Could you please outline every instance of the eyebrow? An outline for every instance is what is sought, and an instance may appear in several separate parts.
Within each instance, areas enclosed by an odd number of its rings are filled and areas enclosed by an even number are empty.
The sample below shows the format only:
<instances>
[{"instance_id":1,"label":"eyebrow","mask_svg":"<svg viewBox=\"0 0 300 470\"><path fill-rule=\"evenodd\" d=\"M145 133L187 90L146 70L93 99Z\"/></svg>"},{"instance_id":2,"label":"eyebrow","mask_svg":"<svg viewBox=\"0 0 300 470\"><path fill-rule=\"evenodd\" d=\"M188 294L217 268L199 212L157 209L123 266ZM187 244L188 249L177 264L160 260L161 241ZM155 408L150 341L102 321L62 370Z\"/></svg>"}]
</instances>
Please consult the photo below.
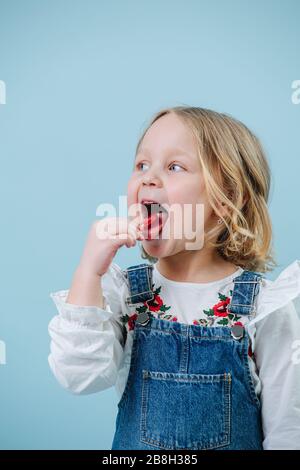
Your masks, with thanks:
<instances>
[{"instance_id":1,"label":"eyebrow","mask_svg":"<svg viewBox=\"0 0 300 470\"><path fill-rule=\"evenodd\" d=\"M167 153L174 154L174 153L184 155L189 157L190 158L193 156L184 150L178 147L174 147L172 148L167 148ZM141 147L143 148L139 148L136 154L136 156L141 153L148 154L148 156L151 152L150 153L149 149L145 148Z\"/></svg>"}]
</instances>

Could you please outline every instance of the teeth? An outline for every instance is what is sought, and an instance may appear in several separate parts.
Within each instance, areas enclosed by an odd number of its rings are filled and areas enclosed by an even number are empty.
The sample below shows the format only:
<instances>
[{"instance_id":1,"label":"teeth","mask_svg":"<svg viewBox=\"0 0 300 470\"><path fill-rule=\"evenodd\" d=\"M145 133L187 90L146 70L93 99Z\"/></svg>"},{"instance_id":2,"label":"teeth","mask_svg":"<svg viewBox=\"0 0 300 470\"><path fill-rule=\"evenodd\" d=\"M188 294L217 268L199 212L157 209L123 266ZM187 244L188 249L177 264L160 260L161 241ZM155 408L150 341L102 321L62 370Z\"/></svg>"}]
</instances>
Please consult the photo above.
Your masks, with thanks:
<instances>
[{"instance_id":1,"label":"teeth","mask_svg":"<svg viewBox=\"0 0 300 470\"><path fill-rule=\"evenodd\" d=\"M146 207L148 211L148 213L152 213L150 214L163 212L167 213L167 211L160 203L147 201L143 203Z\"/></svg>"}]
</instances>

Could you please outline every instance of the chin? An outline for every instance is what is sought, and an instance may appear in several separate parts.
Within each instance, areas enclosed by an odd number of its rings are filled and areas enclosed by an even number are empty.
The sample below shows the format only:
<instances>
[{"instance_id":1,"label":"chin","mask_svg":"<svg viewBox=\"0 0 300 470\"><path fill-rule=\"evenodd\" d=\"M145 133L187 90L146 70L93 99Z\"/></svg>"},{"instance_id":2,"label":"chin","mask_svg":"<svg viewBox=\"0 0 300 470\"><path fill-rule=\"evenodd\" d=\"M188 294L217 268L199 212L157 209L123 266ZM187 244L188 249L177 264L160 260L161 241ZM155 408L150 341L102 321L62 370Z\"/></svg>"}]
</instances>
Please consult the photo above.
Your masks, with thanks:
<instances>
[{"instance_id":1,"label":"chin","mask_svg":"<svg viewBox=\"0 0 300 470\"><path fill-rule=\"evenodd\" d=\"M171 240L165 240L153 239L151 240L144 240L142 243L144 250L147 254L148 255L155 258L160 258L172 255L172 247L167 244L167 242Z\"/></svg>"}]
</instances>

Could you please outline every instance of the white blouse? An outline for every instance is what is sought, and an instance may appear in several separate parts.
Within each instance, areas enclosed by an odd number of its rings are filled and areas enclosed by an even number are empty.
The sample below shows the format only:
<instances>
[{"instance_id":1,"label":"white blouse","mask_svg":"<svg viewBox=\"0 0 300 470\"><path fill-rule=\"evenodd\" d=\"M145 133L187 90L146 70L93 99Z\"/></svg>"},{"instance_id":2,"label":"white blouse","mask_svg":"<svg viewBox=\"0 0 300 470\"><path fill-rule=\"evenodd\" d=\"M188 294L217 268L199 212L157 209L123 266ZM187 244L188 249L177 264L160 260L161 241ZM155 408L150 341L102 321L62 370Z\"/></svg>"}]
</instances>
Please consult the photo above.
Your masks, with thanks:
<instances>
[{"instance_id":1,"label":"white blouse","mask_svg":"<svg viewBox=\"0 0 300 470\"><path fill-rule=\"evenodd\" d=\"M234 286L233 279L244 271L240 266L235 273L220 280L204 283L179 282L168 279L159 272L155 262L153 272L155 299L148 303L148 308L154 316L171 321L212 326L229 325L240 321L249 333L250 343L248 354L248 360L254 387L262 405L262 418L264 438L263 445L264 450L279 449L300 449L300 260L294 260L274 281L263 279L256 300L256 316L238 316L228 313L226 309ZM125 301L129 295L128 286L121 268L113 261L101 279L101 283L105 303L103 309L96 306L78 306L66 302L69 290L61 290L50 294L59 312L49 322L49 332L51 339L50 352L48 359L51 370L62 387L75 394L90 394L114 386L120 399L124 390L129 372L134 325L136 311L134 306L128 306ZM122 334L121 326L125 324L127 335Z\"/></svg>"}]
</instances>

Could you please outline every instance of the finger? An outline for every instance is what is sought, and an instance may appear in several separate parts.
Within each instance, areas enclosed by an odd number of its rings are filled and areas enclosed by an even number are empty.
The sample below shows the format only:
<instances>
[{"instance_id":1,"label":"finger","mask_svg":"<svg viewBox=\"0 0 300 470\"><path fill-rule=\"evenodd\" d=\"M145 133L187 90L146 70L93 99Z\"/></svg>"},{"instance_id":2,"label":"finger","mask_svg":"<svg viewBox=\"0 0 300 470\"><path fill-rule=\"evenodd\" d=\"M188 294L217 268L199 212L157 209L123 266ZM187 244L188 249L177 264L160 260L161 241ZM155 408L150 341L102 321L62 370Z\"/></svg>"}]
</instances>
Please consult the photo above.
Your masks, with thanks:
<instances>
[{"instance_id":1,"label":"finger","mask_svg":"<svg viewBox=\"0 0 300 470\"><path fill-rule=\"evenodd\" d=\"M136 239L138 237L139 233L139 231L137 227L135 226L128 226L128 230L127 232L132 238Z\"/></svg>"},{"instance_id":2,"label":"finger","mask_svg":"<svg viewBox=\"0 0 300 470\"><path fill-rule=\"evenodd\" d=\"M128 238L129 241L128 242L129 248L135 246L136 244L136 240L137 242L136 238L132 237L129 235Z\"/></svg>"},{"instance_id":3,"label":"finger","mask_svg":"<svg viewBox=\"0 0 300 470\"><path fill-rule=\"evenodd\" d=\"M139 203L137 203L135 208L135 212L133 216L129 215L128 218L129 222L135 226L136 226L140 225L143 221L143 212L142 205Z\"/></svg>"},{"instance_id":4,"label":"finger","mask_svg":"<svg viewBox=\"0 0 300 470\"><path fill-rule=\"evenodd\" d=\"M136 240L128 235L125 239L124 236L124 234L118 234L113 236L114 242L119 247L123 246L124 244L128 249L136 244Z\"/></svg>"},{"instance_id":5,"label":"finger","mask_svg":"<svg viewBox=\"0 0 300 470\"><path fill-rule=\"evenodd\" d=\"M97 234L98 238L106 238L111 236L120 234L124 234L124 238L126 238L126 233L127 235L129 223L127 217L123 217L117 218L111 217L113 218L108 218L98 221L97 228Z\"/></svg>"},{"instance_id":6,"label":"finger","mask_svg":"<svg viewBox=\"0 0 300 470\"><path fill-rule=\"evenodd\" d=\"M135 217L143 212L143 204L142 204L139 202L131 204L128 207L128 217L131 219L135 218Z\"/></svg>"}]
</instances>

